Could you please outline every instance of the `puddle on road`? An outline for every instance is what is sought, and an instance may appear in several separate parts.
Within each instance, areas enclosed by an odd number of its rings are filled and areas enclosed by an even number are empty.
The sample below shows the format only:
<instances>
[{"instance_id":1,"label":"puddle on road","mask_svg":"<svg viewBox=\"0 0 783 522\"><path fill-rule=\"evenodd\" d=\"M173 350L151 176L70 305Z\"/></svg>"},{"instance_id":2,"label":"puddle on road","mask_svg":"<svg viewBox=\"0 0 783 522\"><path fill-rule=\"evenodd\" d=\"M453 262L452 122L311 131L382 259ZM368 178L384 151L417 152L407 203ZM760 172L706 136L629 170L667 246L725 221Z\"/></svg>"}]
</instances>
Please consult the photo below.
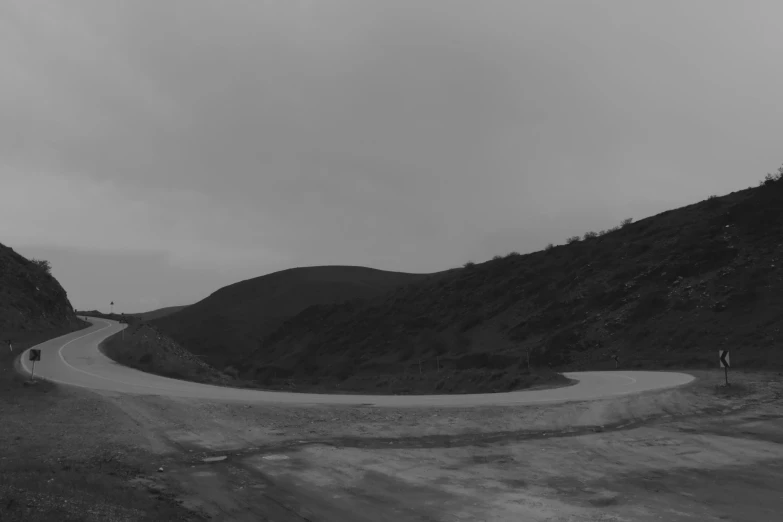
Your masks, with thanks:
<instances>
[{"instance_id":1,"label":"puddle on road","mask_svg":"<svg viewBox=\"0 0 783 522\"><path fill-rule=\"evenodd\" d=\"M218 462L227 459L227 456L216 456L214 457L208 457L201 460L204 462Z\"/></svg>"},{"instance_id":2,"label":"puddle on road","mask_svg":"<svg viewBox=\"0 0 783 522\"><path fill-rule=\"evenodd\" d=\"M286 455L276 454L272 454L274 455L267 455L262 457L262 459L267 460L278 461L283 460L287 460L291 458Z\"/></svg>"}]
</instances>

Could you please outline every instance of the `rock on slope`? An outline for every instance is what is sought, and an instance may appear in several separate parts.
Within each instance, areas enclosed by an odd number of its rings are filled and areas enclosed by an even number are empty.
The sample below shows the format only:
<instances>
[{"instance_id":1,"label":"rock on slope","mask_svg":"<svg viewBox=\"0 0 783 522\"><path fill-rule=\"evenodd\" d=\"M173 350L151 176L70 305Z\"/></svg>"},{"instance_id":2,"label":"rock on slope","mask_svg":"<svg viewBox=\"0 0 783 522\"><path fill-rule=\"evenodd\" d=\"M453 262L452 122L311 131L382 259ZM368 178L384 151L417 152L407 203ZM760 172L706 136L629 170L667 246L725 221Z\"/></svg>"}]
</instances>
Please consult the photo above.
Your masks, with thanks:
<instances>
[{"instance_id":1,"label":"rock on slope","mask_svg":"<svg viewBox=\"0 0 783 522\"><path fill-rule=\"evenodd\" d=\"M11 248L0 244L0 334L9 335L14 332L22 332L39 331L77 326L78 321L65 291L59 283L45 268L15 252Z\"/></svg>"},{"instance_id":2,"label":"rock on slope","mask_svg":"<svg viewBox=\"0 0 783 522\"><path fill-rule=\"evenodd\" d=\"M513 254L446 273L442 277L399 288L365 303L310 307L269 334L241 366L244 377L272 383L276 377L305 380L334 375L340 378L435 371L437 367L475 369L507 366L516 361L563 369L599 369L615 367L611 356L617 354L623 367L651 368L672 367L717 367L717 349L731 348L734 366L783 366L783 271L783 181L768 180L764 185L662 213L599 235L587 234L583 240L526 255Z\"/></svg>"},{"instance_id":3,"label":"rock on slope","mask_svg":"<svg viewBox=\"0 0 783 522\"><path fill-rule=\"evenodd\" d=\"M150 321L152 325L190 351L218 368L237 363L258 347L261 340L285 320L311 305L337 303L353 299L364 299L376 296L405 284L410 284L423 279L425 275L390 272L362 267L342 266L322 266L289 269L233 284L220 289L201 301L173 314Z\"/></svg>"}]
</instances>

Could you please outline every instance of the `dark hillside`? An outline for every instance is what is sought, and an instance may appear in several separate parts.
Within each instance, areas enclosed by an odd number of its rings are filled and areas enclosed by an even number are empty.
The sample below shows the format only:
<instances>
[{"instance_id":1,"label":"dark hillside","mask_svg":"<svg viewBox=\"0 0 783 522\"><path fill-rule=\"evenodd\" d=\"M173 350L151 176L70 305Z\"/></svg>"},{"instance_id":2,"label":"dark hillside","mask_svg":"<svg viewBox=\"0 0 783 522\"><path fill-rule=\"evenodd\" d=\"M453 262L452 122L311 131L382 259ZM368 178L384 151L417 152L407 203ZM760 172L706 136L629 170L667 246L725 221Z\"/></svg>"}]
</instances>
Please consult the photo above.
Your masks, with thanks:
<instances>
[{"instance_id":1,"label":"dark hillside","mask_svg":"<svg viewBox=\"0 0 783 522\"><path fill-rule=\"evenodd\" d=\"M0 244L0 395L2 401L15 400L16 396L12 390L18 390L27 379L15 370L14 361L24 350L49 339L86 327L88 325L76 317L65 292L58 282L49 272L49 264L44 261L29 260L15 252L10 248ZM6 341L11 341L10 349Z\"/></svg>"},{"instance_id":2,"label":"dark hillside","mask_svg":"<svg viewBox=\"0 0 783 522\"><path fill-rule=\"evenodd\" d=\"M193 353L204 357L205 361L218 368L236 363L258 348L260 341L287 319L311 305L338 303L349 300L371 298L401 286L423 280L426 275L391 272L361 267L341 266L323 266L290 269L233 284L222 288L203 300L173 314L150 321L151 324Z\"/></svg>"},{"instance_id":3,"label":"dark hillside","mask_svg":"<svg viewBox=\"0 0 783 522\"><path fill-rule=\"evenodd\" d=\"M15 252L10 248L0 244L0 340L4 340L19 332L35 332L82 326L78 320L64 290L59 283L51 274L46 261L31 261Z\"/></svg>"},{"instance_id":4,"label":"dark hillside","mask_svg":"<svg viewBox=\"0 0 783 522\"><path fill-rule=\"evenodd\" d=\"M392 380L413 374L430 380L437 389L449 389L449 381L436 375L437 367L455 372L449 379L456 379L460 372L518 367L551 365L555 369L613 369L612 355L617 354L624 368L717 367L717 349L730 347L735 367L782 367L783 287L783 181L768 178L762 186L707 200L595 234L569 240L568 244L525 255L513 254L445 273L441 277L406 286L365 303L311 307L280 325L242 365L244 377L268 384L316 381L325 377L342 381L341 389L361 380Z\"/></svg>"}]
</instances>

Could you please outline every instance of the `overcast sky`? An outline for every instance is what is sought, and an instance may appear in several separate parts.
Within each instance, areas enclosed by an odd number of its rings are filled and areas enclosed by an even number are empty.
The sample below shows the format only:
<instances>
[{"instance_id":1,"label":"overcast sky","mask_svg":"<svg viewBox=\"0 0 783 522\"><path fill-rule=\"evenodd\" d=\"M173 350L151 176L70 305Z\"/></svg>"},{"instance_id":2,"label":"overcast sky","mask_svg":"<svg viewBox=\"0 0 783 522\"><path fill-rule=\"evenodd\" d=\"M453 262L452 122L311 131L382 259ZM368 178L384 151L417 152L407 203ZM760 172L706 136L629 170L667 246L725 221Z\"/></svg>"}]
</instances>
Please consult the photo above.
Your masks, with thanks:
<instances>
[{"instance_id":1,"label":"overcast sky","mask_svg":"<svg viewBox=\"0 0 783 522\"><path fill-rule=\"evenodd\" d=\"M226 284L295 266L346 264L409 272L434 272L513 251L531 252L583 232L611 227L627 216L637 219L753 185L783 162L783 31L783 2L744 0L571 0L176 0L0 0L0 241L27 256L48 258L76 309L106 309L113 299L116 311L132 312L195 302Z\"/></svg>"}]
</instances>

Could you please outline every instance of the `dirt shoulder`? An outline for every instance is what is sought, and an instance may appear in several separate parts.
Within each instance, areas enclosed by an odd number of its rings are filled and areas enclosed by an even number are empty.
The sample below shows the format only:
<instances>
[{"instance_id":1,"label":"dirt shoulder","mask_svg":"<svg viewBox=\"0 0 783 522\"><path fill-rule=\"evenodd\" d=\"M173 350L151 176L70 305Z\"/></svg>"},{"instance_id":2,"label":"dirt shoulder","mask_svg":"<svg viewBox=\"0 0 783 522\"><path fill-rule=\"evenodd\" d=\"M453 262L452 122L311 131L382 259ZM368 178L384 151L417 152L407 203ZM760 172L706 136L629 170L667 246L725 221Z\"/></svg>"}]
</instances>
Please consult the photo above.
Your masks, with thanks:
<instances>
[{"instance_id":1,"label":"dirt shoulder","mask_svg":"<svg viewBox=\"0 0 783 522\"><path fill-rule=\"evenodd\" d=\"M783 507L758 495L770 495L781 476L777 454L783 464L783 425L775 426L783 416L779 404L783 391L779 374L735 372L731 389L720 388L723 376L717 372L694 372L699 379L687 387L611 400L543 406L443 409L246 405L154 397L113 396L108 399L149 429L150 436L176 447L165 474L181 485L183 504L222 520L388 520L403 521L467 519L516 520L631 520L686 520L686 516L660 510L674 506L695 516L748 509L751 516L742 520L763 520L771 508ZM710 497L728 495L718 487L698 485L700 476L712 473L729 478L734 468L740 479L756 473L761 477L752 487L731 483L754 499L731 507L710 507ZM695 488L694 497L669 498L666 505L656 503L656 491L668 491L680 485ZM725 437L743 437L734 443Z\"/></svg>"},{"instance_id":2,"label":"dirt shoulder","mask_svg":"<svg viewBox=\"0 0 783 522\"><path fill-rule=\"evenodd\" d=\"M58 330L15 335L14 351L0 349L0 438L0 520L24 522L78 520L102 522L117 521L202 520L199 516L178 505L157 471L163 459L155 452L163 449L153 445L146 435L146 427L138 424L121 409L90 391L66 387L39 380L33 385L25 385L27 378L13 371L13 360L25 349L68 332Z\"/></svg>"}]
</instances>

